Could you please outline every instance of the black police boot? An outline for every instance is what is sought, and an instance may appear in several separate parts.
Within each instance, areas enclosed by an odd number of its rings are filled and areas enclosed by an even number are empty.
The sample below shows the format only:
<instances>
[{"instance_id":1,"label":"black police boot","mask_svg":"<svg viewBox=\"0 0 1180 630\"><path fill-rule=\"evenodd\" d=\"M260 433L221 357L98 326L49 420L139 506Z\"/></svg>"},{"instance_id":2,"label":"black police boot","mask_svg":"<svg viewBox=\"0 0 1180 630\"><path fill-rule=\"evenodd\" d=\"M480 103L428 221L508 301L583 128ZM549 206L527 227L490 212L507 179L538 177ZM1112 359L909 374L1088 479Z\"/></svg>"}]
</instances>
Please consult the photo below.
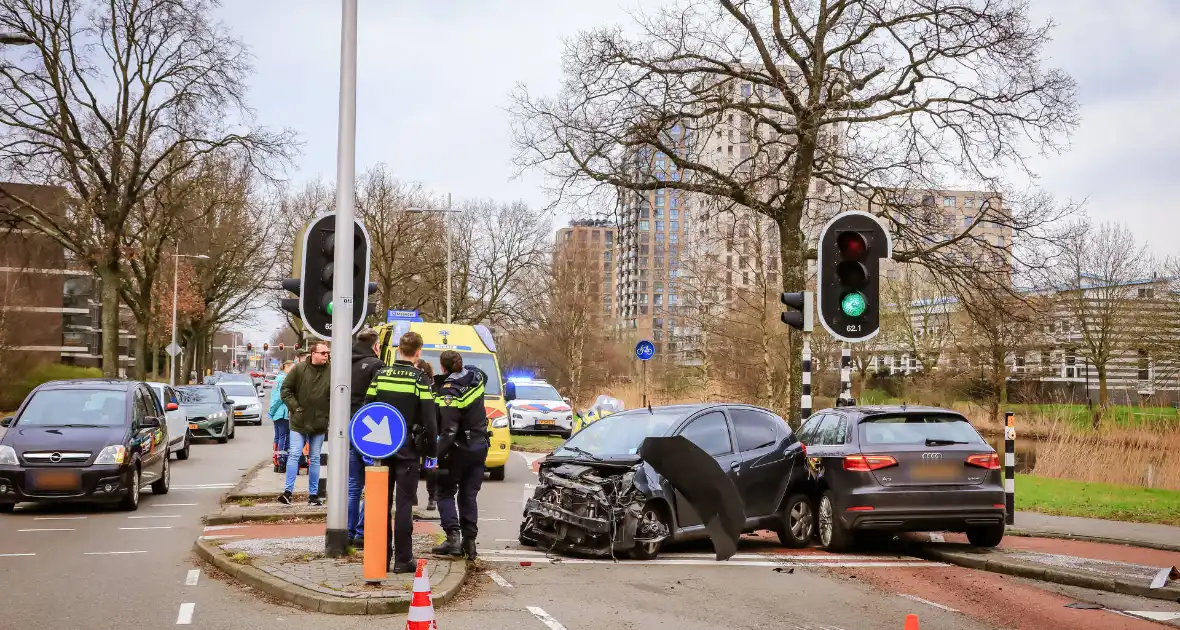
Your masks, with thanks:
<instances>
[{"instance_id":1,"label":"black police boot","mask_svg":"<svg viewBox=\"0 0 1180 630\"><path fill-rule=\"evenodd\" d=\"M469 559L473 560L477 558L476 540L473 538L466 538L462 540L461 547L462 555L467 557Z\"/></svg>"},{"instance_id":2,"label":"black police boot","mask_svg":"<svg viewBox=\"0 0 1180 630\"><path fill-rule=\"evenodd\" d=\"M392 572L396 574L416 573L417 567L417 559L412 559L406 563L395 563L392 567Z\"/></svg>"},{"instance_id":3,"label":"black police boot","mask_svg":"<svg viewBox=\"0 0 1180 630\"><path fill-rule=\"evenodd\" d=\"M428 502L426 508L427 511L437 511L437 503L435 497L431 496L428 498Z\"/></svg>"},{"instance_id":4,"label":"black police boot","mask_svg":"<svg viewBox=\"0 0 1180 630\"><path fill-rule=\"evenodd\" d=\"M459 532L451 533L447 532L446 541L441 544L432 548L431 552L436 555L451 556L460 556L463 552L460 542Z\"/></svg>"}]
</instances>

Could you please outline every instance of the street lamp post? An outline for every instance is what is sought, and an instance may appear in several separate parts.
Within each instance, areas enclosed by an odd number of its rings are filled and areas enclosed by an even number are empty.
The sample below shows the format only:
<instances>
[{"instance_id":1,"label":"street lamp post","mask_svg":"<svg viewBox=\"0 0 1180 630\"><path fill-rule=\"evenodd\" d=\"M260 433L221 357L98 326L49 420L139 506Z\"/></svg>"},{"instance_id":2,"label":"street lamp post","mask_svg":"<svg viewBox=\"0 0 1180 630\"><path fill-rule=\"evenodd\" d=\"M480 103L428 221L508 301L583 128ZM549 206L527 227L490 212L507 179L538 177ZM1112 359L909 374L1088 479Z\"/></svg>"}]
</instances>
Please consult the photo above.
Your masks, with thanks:
<instances>
[{"instance_id":1,"label":"street lamp post","mask_svg":"<svg viewBox=\"0 0 1180 630\"><path fill-rule=\"evenodd\" d=\"M452 319L452 232L448 221L444 220L444 229L446 236L446 318L445 323L450 324ZM452 208L452 197L450 192L447 196L447 206L445 210L434 209L430 210L419 207L411 207L406 209L406 211L416 213L435 212L452 213L457 211Z\"/></svg>"},{"instance_id":2,"label":"street lamp post","mask_svg":"<svg viewBox=\"0 0 1180 630\"><path fill-rule=\"evenodd\" d=\"M178 298L178 272L179 258L184 257L198 259L209 259L208 255L183 255L179 253L179 244L177 241L175 253L173 254L174 262L174 289L172 311L172 336L170 348L176 352L170 352L170 385L176 387L176 360L179 353L178 349L177 340ZM2 36L0 36L0 41L2 41Z\"/></svg>"}]
</instances>

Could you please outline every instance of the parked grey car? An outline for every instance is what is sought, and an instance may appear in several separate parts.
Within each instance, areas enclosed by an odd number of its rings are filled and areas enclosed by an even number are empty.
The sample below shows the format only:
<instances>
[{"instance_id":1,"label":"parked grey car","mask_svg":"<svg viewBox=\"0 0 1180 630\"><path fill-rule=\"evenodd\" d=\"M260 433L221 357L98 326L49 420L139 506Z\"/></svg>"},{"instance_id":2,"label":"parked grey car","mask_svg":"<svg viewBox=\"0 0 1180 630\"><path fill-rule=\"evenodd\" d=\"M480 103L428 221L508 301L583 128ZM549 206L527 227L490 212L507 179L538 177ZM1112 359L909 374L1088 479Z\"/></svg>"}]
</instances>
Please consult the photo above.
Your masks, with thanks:
<instances>
[{"instance_id":1,"label":"parked grey car","mask_svg":"<svg viewBox=\"0 0 1180 630\"><path fill-rule=\"evenodd\" d=\"M816 507L818 539L823 547L834 552L850 548L859 536L880 532L937 531L965 532L971 545L986 547L998 546L1005 533L1005 501L999 456L962 415L952 410L928 407L887 406L875 407L863 406L820 410L805 422L798 435L805 445L810 479L809 493Z\"/></svg>"}]
</instances>

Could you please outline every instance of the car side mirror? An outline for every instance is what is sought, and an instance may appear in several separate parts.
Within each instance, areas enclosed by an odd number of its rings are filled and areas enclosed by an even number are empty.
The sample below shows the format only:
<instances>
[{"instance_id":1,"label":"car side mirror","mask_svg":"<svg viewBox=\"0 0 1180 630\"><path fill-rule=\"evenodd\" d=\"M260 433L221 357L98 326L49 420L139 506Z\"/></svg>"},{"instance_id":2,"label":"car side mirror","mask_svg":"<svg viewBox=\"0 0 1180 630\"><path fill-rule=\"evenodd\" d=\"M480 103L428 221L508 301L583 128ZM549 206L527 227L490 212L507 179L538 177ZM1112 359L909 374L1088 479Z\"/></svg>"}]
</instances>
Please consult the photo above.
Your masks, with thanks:
<instances>
[{"instance_id":1,"label":"car side mirror","mask_svg":"<svg viewBox=\"0 0 1180 630\"><path fill-rule=\"evenodd\" d=\"M173 402L170 402L166 404L165 409L167 411L175 411L179 409L179 405L178 404Z\"/></svg>"},{"instance_id":2,"label":"car side mirror","mask_svg":"<svg viewBox=\"0 0 1180 630\"><path fill-rule=\"evenodd\" d=\"M6 417L0 420L0 428L5 428L9 427L12 423L15 417Z\"/></svg>"},{"instance_id":3,"label":"car side mirror","mask_svg":"<svg viewBox=\"0 0 1180 630\"><path fill-rule=\"evenodd\" d=\"M150 416L146 416L141 423L141 428L158 428L161 426L159 417Z\"/></svg>"}]
</instances>

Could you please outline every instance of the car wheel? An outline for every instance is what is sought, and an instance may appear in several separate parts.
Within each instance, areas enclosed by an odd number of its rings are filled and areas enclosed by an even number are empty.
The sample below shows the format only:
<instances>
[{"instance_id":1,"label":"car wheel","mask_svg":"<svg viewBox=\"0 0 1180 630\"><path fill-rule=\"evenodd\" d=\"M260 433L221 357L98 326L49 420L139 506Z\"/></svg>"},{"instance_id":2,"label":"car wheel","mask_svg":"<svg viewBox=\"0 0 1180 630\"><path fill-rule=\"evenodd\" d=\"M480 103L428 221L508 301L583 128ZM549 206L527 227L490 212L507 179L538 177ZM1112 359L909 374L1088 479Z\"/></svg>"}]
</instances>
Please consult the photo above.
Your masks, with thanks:
<instances>
[{"instance_id":1,"label":"car wheel","mask_svg":"<svg viewBox=\"0 0 1180 630\"><path fill-rule=\"evenodd\" d=\"M189 459L191 442L188 436L186 435L182 448L176 452L176 456L177 460L185 460Z\"/></svg>"},{"instance_id":2,"label":"car wheel","mask_svg":"<svg viewBox=\"0 0 1180 630\"><path fill-rule=\"evenodd\" d=\"M990 548L998 546L1002 540L1005 534L1005 524L1000 524L992 526L968 529L966 535L970 544L976 547L986 547Z\"/></svg>"},{"instance_id":3,"label":"car wheel","mask_svg":"<svg viewBox=\"0 0 1180 630\"><path fill-rule=\"evenodd\" d=\"M642 560L652 560L658 557L664 541L639 543L631 550L630 555L633 559ZM670 520L665 511L660 504L648 502L643 508L641 519L649 519L661 523L664 527L670 531Z\"/></svg>"},{"instance_id":4,"label":"car wheel","mask_svg":"<svg viewBox=\"0 0 1180 630\"><path fill-rule=\"evenodd\" d=\"M0 503L0 513L12 513L15 508L15 504L11 503Z\"/></svg>"},{"instance_id":5,"label":"car wheel","mask_svg":"<svg viewBox=\"0 0 1180 630\"><path fill-rule=\"evenodd\" d=\"M230 429L229 427L233 425L227 425L224 429L224 434L216 439L219 444L226 444L230 436Z\"/></svg>"},{"instance_id":6,"label":"car wheel","mask_svg":"<svg viewBox=\"0 0 1180 630\"><path fill-rule=\"evenodd\" d=\"M780 541L784 546L792 548L803 548L809 544L814 534L815 528L815 514L810 500L805 494L795 494L790 496L784 504L781 516L781 523L777 532Z\"/></svg>"},{"instance_id":7,"label":"car wheel","mask_svg":"<svg viewBox=\"0 0 1180 630\"><path fill-rule=\"evenodd\" d=\"M501 481L505 480L506 474L506 466L502 466L488 469L489 475L489 479L493 481Z\"/></svg>"},{"instance_id":8,"label":"car wheel","mask_svg":"<svg viewBox=\"0 0 1180 630\"><path fill-rule=\"evenodd\" d=\"M518 539L521 545L533 547L540 545L540 540L532 535L531 532L535 525L534 519L531 517L526 517L521 524Z\"/></svg>"},{"instance_id":9,"label":"car wheel","mask_svg":"<svg viewBox=\"0 0 1180 630\"><path fill-rule=\"evenodd\" d=\"M561 438L568 440L572 435L572 430L568 431L566 431L561 434Z\"/></svg>"},{"instance_id":10,"label":"car wheel","mask_svg":"<svg viewBox=\"0 0 1180 630\"><path fill-rule=\"evenodd\" d=\"M228 439L233 440L235 437L236 429L235 431L236 421L230 424L228 432Z\"/></svg>"},{"instance_id":11,"label":"car wheel","mask_svg":"<svg viewBox=\"0 0 1180 630\"><path fill-rule=\"evenodd\" d=\"M136 511L139 505L141 473L138 467L134 467L132 471L130 488L127 493L120 502L120 508L126 511Z\"/></svg>"},{"instance_id":12,"label":"car wheel","mask_svg":"<svg viewBox=\"0 0 1180 630\"><path fill-rule=\"evenodd\" d=\"M164 458L163 465L160 478L151 484L151 489L154 495L163 495L168 493L170 485L170 477L171 467L168 458Z\"/></svg>"},{"instance_id":13,"label":"car wheel","mask_svg":"<svg viewBox=\"0 0 1180 630\"><path fill-rule=\"evenodd\" d=\"M840 552L845 551L851 547L854 541L854 533L842 525L836 515L831 491L825 491L821 497L817 520L817 527L821 546L826 550L832 552Z\"/></svg>"}]
</instances>

